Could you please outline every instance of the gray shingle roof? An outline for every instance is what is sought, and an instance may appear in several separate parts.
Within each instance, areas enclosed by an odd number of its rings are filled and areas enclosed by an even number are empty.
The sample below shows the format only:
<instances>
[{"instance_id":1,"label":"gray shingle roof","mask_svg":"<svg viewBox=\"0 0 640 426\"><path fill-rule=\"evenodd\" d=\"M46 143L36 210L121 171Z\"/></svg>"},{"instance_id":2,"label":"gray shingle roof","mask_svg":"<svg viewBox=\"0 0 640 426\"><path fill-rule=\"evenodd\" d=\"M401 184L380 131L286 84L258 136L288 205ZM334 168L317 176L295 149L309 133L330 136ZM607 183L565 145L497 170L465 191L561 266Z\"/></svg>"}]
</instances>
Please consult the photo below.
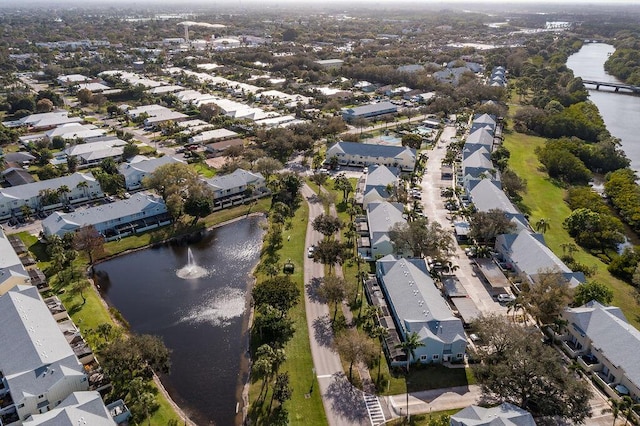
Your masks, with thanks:
<instances>
[{"instance_id":1,"label":"gray shingle roof","mask_svg":"<svg viewBox=\"0 0 640 426\"><path fill-rule=\"evenodd\" d=\"M385 111L393 109L397 110L397 106L390 102L386 101L383 102L365 105L347 109L348 112L352 115L362 115L373 114L381 111Z\"/></svg>"},{"instance_id":2,"label":"gray shingle roof","mask_svg":"<svg viewBox=\"0 0 640 426\"><path fill-rule=\"evenodd\" d=\"M22 277L28 280L29 276L22 263L11 244L4 231L0 230L0 284L13 277Z\"/></svg>"},{"instance_id":3,"label":"gray shingle roof","mask_svg":"<svg viewBox=\"0 0 640 426\"><path fill-rule=\"evenodd\" d=\"M392 159L407 151L414 157L416 156L416 150L406 147L399 146L381 145L352 142L345 142L343 141L338 143L329 149L330 152L336 148L348 155L360 155L370 157L375 157L388 158Z\"/></svg>"},{"instance_id":4,"label":"gray shingle roof","mask_svg":"<svg viewBox=\"0 0 640 426\"><path fill-rule=\"evenodd\" d=\"M23 423L24 426L76 426L80 425L101 426L114 426L115 423L97 391L84 391L73 393L66 398L55 408L48 412L31 416L30 419Z\"/></svg>"},{"instance_id":5,"label":"gray shingle roof","mask_svg":"<svg viewBox=\"0 0 640 426\"><path fill-rule=\"evenodd\" d=\"M466 140L465 144L478 144L483 145L488 147L490 151L493 144L493 137L491 133L487 129L483 128L478 128L478 129L469 134Z\"/></svg>"},{"instance_id":6,"label":"gray shingle roof","mask_svg":"<svg viewBox=\"0 0 640 426\"><path fill-rule=\"evenodd\" d=\"M628 323L619 307L606 307L595 301L592 301L578 308L568 308L563 316L570 322L578 326L592 342L592 346L596 348L614 365L624 370L627 378L638 387L640 387L640 363L638 359L640 352L640 332Z\"/></svg>"},{"instance_id":7,"label":"gray shingle roof","mask_svg":"<svg viewBox=\"0 0 640 426\"><path fill-rule=\"evenodd\" d=\"M8 382L11 393L16 402L22 399L23 395L40 395L57 383L65 376L85 376L84 368L75 355L39 294L37 288L32 286L17 286L0 297L0 343L0 369Z\"/></svg>"},{"instance_id":8,"label":"gray shingle roof","mask_svg":"<svg viewBox=\"0 0 640 426\"><path fill-rule=\"evenodd\" d=\"M517 406L508 403L504 403L498 406L490 408L485 408L474 405L465 408L452 416L450 422L452 426L535 426L536 424L531 414Z\"/></svg>"},{"instance_id":9,"label":"gray shingle roof","mask_svg":"<svg viewBox=\"0 0 640 426\"><path fill-rule=\"evenodd\" d=\"M127 199L86 209L79 210L69 213L55 212L42 221L43 228L47 234L53 234L62 235L88 225L96 225L113 221L119 218L130 218L139 213L145 213L143 217L151 217L166 212L166 207L161 198L145 193L136 193Z\"/></svg>"},{"instance_id":10,"label":"gray shingle roof","mask_svg":"<svg viewBox=\"0 0 640 426\"><path fill-rule=\"evenodd\" d=\"M387 185L396 183L398 179L399 171L397 167L389 167L378 165L369 166L365 184L365 194L374 188L381 188L386 189Z\"/></svg>"},{"instance_id":11,"label":"gray shingle roof","mask_svg":"<svg viewBox=\"0 0 640 426\"><path fill-rule=\"evenodd\" d=\"M141 173L146 174L152 173L159 167L166 164L177 162L181 162L181 161L170 156L167 155L162 157L149 159L144 160L133 163L124 163L119 166L119 172L126 178L127 176Z\"/></svg>"},{"instance_id":12,"label":"gray shingle roof","mask_svg":"<svg viewBox=\"0 0 640 426\"><path fill-rule=\"evenodd\" d=\"M381 273L383 287L404 329L404 333L418 332L423 338L428 336L446 343L450 343L458 340L465 340L462 322L453 315L427 271L424 259L396 259L393 255L388 255L377 261L378 269Z\"/></svg>"},{"instance_id":13,"label":"gray shingle roof","mask_svg":"<svg viewBox=\"0 0 640 426\"><path fill-rule=\"evenodd\" d=\"M367 214L371 244L374 245L382 238L388 239L388 233L396 223L406 224L406 220L404 217L404 205L400 203L379 202L381 203L370 203L367 207Z\"/></svg>"},{"instance_id":14,"label":"gray shingle roof","mask_svg":"<svg viewBox=\"0 0 640 426\"><path fill-rule=\"evenodd\" d=\"M205 180L215 191L233 189L251 184L255 184L264 181L264 177L259 173L252 172L241 169L238 169L228 175L218 176Z\"/></svg>"},{"instance_id":15,"label":"gray shingle roof","mask_svg":"<svg viewBox=\"0 0 640 426\"><path fill-rule=\"evenodd\" d=\"M74 174L57 178L41 181L15 187L0 189L0 199L7 198L21 200L26 200L38 196L41 190L50 189L56 190L64 185L71 189L75 188L78 184L78 183L86 181L90 184L96 183L96 180L90 172L82 174L84 173L75 172Z\"/></svg>"},{"instance_id":16,"label":"gray shingle roof","mask_svg":"<svg viewBox=\"0 0 640 426\"><path fill-rule=\"evenodd\" d=\"M482 179L478 181L470 183L470 192L471 200L478 211L486 212L492 209L498 209L513 214L519 214L520 212L516 209L497 183L489 179Z\"/></svg>"}]
</instances>

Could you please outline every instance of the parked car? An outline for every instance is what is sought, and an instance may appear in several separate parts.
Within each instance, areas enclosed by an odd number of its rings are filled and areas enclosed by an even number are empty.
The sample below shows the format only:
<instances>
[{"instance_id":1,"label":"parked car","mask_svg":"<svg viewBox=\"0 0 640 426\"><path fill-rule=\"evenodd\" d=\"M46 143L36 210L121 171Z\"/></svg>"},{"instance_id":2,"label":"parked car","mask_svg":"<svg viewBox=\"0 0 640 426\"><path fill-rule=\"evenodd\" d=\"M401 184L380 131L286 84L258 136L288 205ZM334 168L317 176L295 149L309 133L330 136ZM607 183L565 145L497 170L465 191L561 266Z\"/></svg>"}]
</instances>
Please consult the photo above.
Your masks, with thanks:
<instances>
[{"instance_id":1,"label":"parked car","mask_svg":"<svg viewBox=\"0 0 640 426\"><path fill-rule=\"evenodd\" d=\"M502 303L506 303L514 301L516 298L516 297L510 294L504 293L503 294L499 294L497 297L498 302Z\"/></svg>"},{"instance_id":2,"label":"parked car","mask_svg":"<svg viewBox=\"0 0 640 426\"><path fill-rule=\"evenodd\" d=\"M307 257L309 258L314 258L315 246L311 245L313 246L309 246L307 252Z\"/></svg>"}]
</instances>

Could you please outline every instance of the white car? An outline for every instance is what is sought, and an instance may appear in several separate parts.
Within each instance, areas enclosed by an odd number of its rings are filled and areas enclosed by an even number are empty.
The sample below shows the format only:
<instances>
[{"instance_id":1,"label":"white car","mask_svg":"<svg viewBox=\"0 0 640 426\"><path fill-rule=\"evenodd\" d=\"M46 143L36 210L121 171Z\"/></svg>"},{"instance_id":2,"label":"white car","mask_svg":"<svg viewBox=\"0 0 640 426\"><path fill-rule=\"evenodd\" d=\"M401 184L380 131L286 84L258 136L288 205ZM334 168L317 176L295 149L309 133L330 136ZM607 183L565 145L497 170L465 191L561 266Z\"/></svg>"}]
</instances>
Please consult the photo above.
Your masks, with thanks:
<instances>
[{"instance_id":1,"label":"white car","mask_svg":"<svg viewBox=\"0 0 640 426\"><path fill-rule=\"evenodd\" d=\"M309 246L307 252L307 257L309 258L314 258L315 246Z\"/></svg>"},{"instance_id":2,"label":"white car","mask_svg":"<svg viewBox=\"0 0 640 426\"><path fill-rule=\"evenodd\" d=\"M510 294L504 293L503 294L499 294L497 297L498 302L502 303L506 303L514 301L516 298L516 297Z\"/></svg>"}]
</instances>

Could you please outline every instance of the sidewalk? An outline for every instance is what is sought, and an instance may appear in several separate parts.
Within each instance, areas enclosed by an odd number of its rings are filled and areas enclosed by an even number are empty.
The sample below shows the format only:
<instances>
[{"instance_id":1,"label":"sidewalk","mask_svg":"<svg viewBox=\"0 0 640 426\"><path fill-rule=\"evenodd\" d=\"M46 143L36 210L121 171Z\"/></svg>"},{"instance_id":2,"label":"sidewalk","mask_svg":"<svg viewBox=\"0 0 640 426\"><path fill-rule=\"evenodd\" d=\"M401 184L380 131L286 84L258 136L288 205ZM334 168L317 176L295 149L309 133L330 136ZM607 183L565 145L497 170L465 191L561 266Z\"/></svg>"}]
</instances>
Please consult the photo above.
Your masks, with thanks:
<instances>
[{"instance_id":1,"label":"sidewalk","mask_svg":"<svg viewBox=\"0 0 640 426\"><path fill-rule=\"evenodd\" d=\"M470 385L409 393L408 400L409 411L411 415L442 411L446 410L459 409L475 404L480 400L482 392L479 385ZM385 404L389 407L394 417L406 416L407 408L407 394L400 394L398 395L386 396L381 398Z\"/></svg>"}]
</instances>

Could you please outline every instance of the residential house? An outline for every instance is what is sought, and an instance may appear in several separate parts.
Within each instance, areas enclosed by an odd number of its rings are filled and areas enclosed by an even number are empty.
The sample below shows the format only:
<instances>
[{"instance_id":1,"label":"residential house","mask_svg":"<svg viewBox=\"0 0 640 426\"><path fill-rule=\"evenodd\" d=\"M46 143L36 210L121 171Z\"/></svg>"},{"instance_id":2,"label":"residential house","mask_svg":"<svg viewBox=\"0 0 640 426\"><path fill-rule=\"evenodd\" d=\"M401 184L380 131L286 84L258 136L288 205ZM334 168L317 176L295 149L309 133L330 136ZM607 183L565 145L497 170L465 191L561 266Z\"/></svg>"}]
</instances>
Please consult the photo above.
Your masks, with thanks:
<instances>
[{"instance_id":1,"label":"residential house","mask_svg":"<svg viewBox=\"0 0 640 426\"><path fill-rule=\"evenodd\" d=\"M629 395L635 402L640 401L640 364L637 359L640 352L640 331L629 323L619 307L605 306L596 301L592 301L582 306L566 309L563 314L563 318L567 321L566 334L563 338L566 347L573 356L580 355L579 362L586 370L595 372L596 381L600 382L609 396L616 398L620 395Z\"/></svg>"},{"instance_id":2,"label":"residential house","mask_svg":"<svg viewBox=\"0 0 640 426\"><path fill-rule=\"evenodd\" d=\"M367 167L371 165L383 165L389 167L396 167L405 172L411 172L415 169L416 155L416 150L408 147L370 144L351 142L338 142L329 148L326 153L326 158L329 162L333 156L337 158L340 165Z\"/></svg>"},{"instance_id":3,"label":"residential house","mask_svg":"<svg viewBox=\"0 0 640 426\"><path fill-rule=\"evenodd\" d=\"M23 264L20 258L16 252L10 240L1 228L0 231L0 297L11 289L18 285L30 284L30 277Z\"/></svg>"},{"instance_id":4,"label":"residential house","mask_svg":"<svg viewBox=\"0 0 640 426\"><path fill-rule=\"evenodd\" d=\"M68 117L69 112L65 110L57 110L52 112L32 114L18 120L3 122L3 126L11 128L20 127L25 127L32 131L45 130L54 128L60 125L71 123L80 123L84 120L80 117Z\"/></svg>"},{"instance_id":5,"label":"residential house","mask_svg":"<svg viewBox=\"0 0 640 426\"><path fill-rule=\"evenodd\" d=\"M150 159L147 158L140 161L121 164L118 169L120 174L124 176L126 189L130 191L138 189L143 186L143 179L154 172L159 167L167 164L176 163L184 163L183 161L167 155L162 157Z\"/></svg>"},{"instance_id":6,"label":"residential house","mask_svg":"<svg viewBox=\"0 0 640 426\"><path fill-rule=\"evenodd\" d=\"M528 411L509 403L501 403L503 404L490 408L486 408L475 405L468 406L450 417L450 426L505 426L509 425L518 426L537 426L532 416Z\"/></svg>"},{"instance_id":7,"label":"residential house","mask_svg":"<svg viewBox=\"0 0 640 426\"><path fill-rule=\"evenodd\" d=\"M424 346L415 349L415 358L410 362L431 363L454 362L463 362L467 343L462 321L454 316L431 277L424 259L399 259L389 254L376 262L376 271L379 282L393 316L395 325L404 341L409 334L416 333ZM391 365L399 366L407 364L406 354L400 353L390 360Z\"/></svg>"},{"instance_id":8,"label":"residential house","mask_svg":"<svg viewBox=\"0 0 640 426\"><path fill-rule=\"evenodd\" d=\"M388 232L397 224L404 225L407 221L404 212L404 205L400 203L392 203L384 201L376 203L375 202L369 203L366 209L366 219L367 229L362 231L365 235L361 237L358 246L358 252L364 259L373 260L394 253L395 249Z\"/></svg>"},{"instance_id":9,"label":"residential house","mask_svg":"<svg viewBox=\"0 0 640 426\"><path fill-rule=\"evenodd\" d=\"M203 180L213 190L214 196L214 205L218 208L222 208L243 203L248 199L254 199L266 196L269 192L266 186L266 181L261 174L243 170L244 169L238 169L229 174Z\"/></svg>"},{"instance_id":10,"label":"residential house","mask_svg":"<svg viewBox=\"0 0 640 426\"><path fill-rule=\"evenodd\" d=\"M46 412L55 408L71 394L77 391L85 391L89 389L89 381L84 369L34 286L17 286L0 297L0 321L3 325L0 329L0 401L0 423L4 425L19 425L33 415Z\"/></svg>"},{"instance_id":11,"label":"residential house","mask_svg":"<svg viewBox=\"0 0 640 426\"><path fill-rule=\"evenodd\" d=\"M489 129L484 127L480 127L472 132L468 135L465 141L465 147L468 145L479 145L484 146L491 153L493 149L493 139L494 141L493 132Z\"/></svg>"},{"instance_id":12,"label":"residential house","mask_svg":"<svg viewBox=\"0 0 640 426\"><path fill-rule=\"evenodd\" d=\"M400 172L397 167L389 167L381 165L372 165L367 168L367 173L363 175L359 184L359 190L356 195L356 201L366 209L369 204L373 202L379 202L386 201L392 194L391 188L398 186L398 177Z\"/></svg>"},{"instance_id":13,"label":"residential house","mask_svg":"<svg viewBox=\"0 0 640 426\"><path fill-rule=\"evenodd\" d=\"M10 167L2 171L1 175L4 182L9 186L15 187L16 186L23 185L35 182L35 180L31 174L26 170L20 167Z\"/></svg>"},{"instance_id":14,"label":"residential house","mask_svg":"<svg viewBox=\"0 0 640 426\"><path fill-rule=\"evenodd\" d=\"M570 287L575 287L586 280L583 272L574 272L561 261L546 245L542 234L535 233L527 229L521 229L518 233L500 235L496 238L495 249L500 255L508 268L512 269L515 273L525 275L531 282L535 282L539 274L545 272L558 272L562 273L569 283Z\"/></svg>"},{"instance_id":15,"label":"residential house","mask_svg":"<svg viewBox=\"0 0 640 426\"><path fill-rule=\"evenodd\" d=\"M78 168L85 168L95 166L107 159L112 159L116 162L120 162L124 151L124 147L128 142L114 137L107 137L91 142L68 146L64 151L67 157L76 157L78 160Z\"/></svg>"},{"instance_id":16,"label":"residential house","mask_svg":"<svg viewBox=\"0 0 640 426\"><path fill-rule=\"evenodd\" d=\"M471 124L470 131L472 133L479 129L483 128L489 131L493 135L495 132L497 124L494 118L488 114L476 114L473 119Z\"/></svg>"},{"instance_id":17,"label":"residential house","mask_svg":"<svg viewBox=\"0 0 640 426\"><path fill-rule=\"evenodd\" d=\"M216 141L220 141L233 138L239 135L238 133L222 128L221 129L217 129L203 132L199 134L192 136L188 141L189 144L205 144L209 142Z\"/></svg>"},{"instance_id":18,"label":"residential house","mask_svg":"<svg viewBox=\"0 0 640 426\"><path fill-rule=\"evenodd\" d=\"M496 173L491 159L491 155L482 145L481 148L465 157L463 155L462 166L462 174L465 179L473 179L480 178L481 176L493 178Z\"/></svg>"},{"instance_id":19,"label":"residential house","mask_svg":"<svg viewBox=\"0 0 640 426\"><path fill-rule=\"evenodd\" d=\"M98 182L91 173L77 173L61 177L8 188L0 188L0 221L14 217L22 216L21 206L28 206L33 212L50 211L61 207L65 204L75 204L97 198L102 198L104 195ZM58 195L47 199L47 193ZM68 190L60 193L60 188Z\"/></svg>"},{"instance_id":20,"label":"residential house","mask_svg":"<svg viewBox=\"0 0 640 426\"><path fill-rule=\"evenodd\" d=\"M80 425L103 426L114 426L117 424L97 391L79 391L71 394L66 398L56 407L50 411L40 414L35 414L23 423L23 426L76 426Z\"/></svg>"},{"instance_id":21,"label":"residential house","mask_svg":"<svg viewBox=\"0 0 640 426\"><path fill-rule=\"evenodd\" d=\"M176 122L184 120L188 118L188 116L182 113L177 112L160 105L146 105L127 110L127 114L132 118L136 118L144 114L145 117L144 124L146 128L154 128L160 125L160 124L172 121Z\"/></svg>"},{"instance_id":22,"label":"residential house","mask_svg":"<svg viewBox=\"0 0 640 426\"><path fill-rule=\"evenodd\" d=\"M226 140L212 143L205 145L205 150L208 155L212 157L216 157L224 154L225 151L229 148L239 146L241 147L245 145L246 141L243 139L238 138L234 139Z\"/></svg>"},{"instance_id":23,"label":"residential house","mask_svg":"<svg viewBox=\"0 0 640 426\"><path fill-rule=\"evenodd\" d=\"M130 198L68 213L55 212L42 221L43 232L45 236L56 235L62 237L67 233L76 231L81 228L91 225L108 240L115 239L168 224L171 220L164 201L159 197L143 193L135 193Z\"/></svg>"},{"instance_id":24,"label":"residential house","mask_svg":"<svg viewBox=\"0 0 640 426\"><path fill-rule=\"evenodd\" d=\"M72 86L90 81L89 77L79 74L72 74L68 75L62 75L58 76L56 80L60 85L67 86Z\"/></svg>"},{"instance_id":25,"label":"residential house","mask_svg":"<svg viewBox=\"0 0 640 426\"><path fill-rule=\"evenodd\" d=\"M81 140L85 141L94 138L101 137L106 135L106 130L97 128L96 125L76 123L69 123L58 126L44 133L46 141L52 142L55 137L60 137L65 140Z\"/></svg>"},{"instance_id":26,"label":"residential house","mask_svg":"<svg viewBox=\"0 0 640 426\"><path fill-rule=\"evenodd\" d=\"M398 112L398 106L390 102L386 101L384 102L376 103L360 106L358 107L346 108L342 110L342 115L345 121L350 122L355 119L362 118L368 119L388 114L394 114Z\"/></svg>"},{"instance_id":27,"label":"residential house","mask_svg":"<svg viewBox=\"0 0 640 426\"><path fill-rule=\"evenodd\" d=\"M501 188L501 182L490 179L470 179L465 182L469 200L477 211L486 212L497 209L503 211L508 218L515 222L517 229L528 229L528 222L525 217L513 204Z\"/></svg>"}]
</instances>

